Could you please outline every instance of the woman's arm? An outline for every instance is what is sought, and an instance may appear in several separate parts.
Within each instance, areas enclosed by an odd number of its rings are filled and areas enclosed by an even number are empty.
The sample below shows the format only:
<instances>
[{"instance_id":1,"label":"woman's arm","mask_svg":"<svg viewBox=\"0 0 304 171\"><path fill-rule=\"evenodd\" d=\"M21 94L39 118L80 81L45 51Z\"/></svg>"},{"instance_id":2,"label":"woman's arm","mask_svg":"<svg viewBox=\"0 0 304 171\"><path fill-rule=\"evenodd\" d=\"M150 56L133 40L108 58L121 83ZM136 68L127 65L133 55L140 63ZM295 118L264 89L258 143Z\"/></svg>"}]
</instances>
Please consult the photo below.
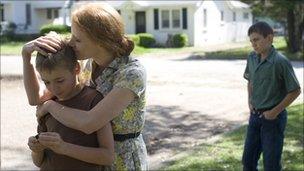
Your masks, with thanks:
<instances>
[{"instance_id":1,"label":"woman's arm","mask_svg":"<svg viewBox=\"0 0 304 171\"><path fill-rule=\"evenodd\" d=\"M106 126L101 129L97 131L97 136L99 143L99 148L86 147L68 143L66 143L65 149L63 154L79 160L100 165L111 165L114 161L114 143L111 125L108 123ZM82 155L85 154L87 155Z\"/></svg>"},{"instance_id":2,"label":"woman's arm","mask_svg":"<svg viewBox=\"0 0 304 171\"><path fill-rule=\"evenodd\" d=\"M104 126L123 111L134 99L136 95L130 90L126 88L118 88L114 87L103 100L98 103L94 108L89 111L85 111L66 107L55 102L50 100L45 103L37 112L37 116L40 117L44 115L44 114L48 112L57 120L68 127L81 131L85 133L89 134L96 131Z\"/></svg>"},{"instance_id":3,"label":"woman's arm","mask_svg":"<svg viewBox=\"0 0 304 171\"><path fill-rule=\"evenodd\" d=\"M97 136L99 143L100 148L82 146L69 143L63 141L58 133L52 132L45 132L40 134L39 137L39 142L50 149L59 154L67 155L67 156L86 162L101 165L110 165L113 163L114 159L114 143L111 125L109 122L106 126L101 129L97 131Z\"/></svg>"},{"instance_id":4,"label":"woman's arm","mask_svg":"<svg viewBox=\"0 0 304 171\"><path fill-rule=\"evenodd\" d=\"M47 55L47 54L43 49L49 50L50 52L54 52L58 51L55 49L60 49L60 42L58 39L51 37L44 36L39 38L38 38L25 44L22 49L23 69L23 73L24 79L23 79L26 92L28 99L30 105L35 105L40 104L45 101L51 98L52 96L50 92L45 90L42 90L38 80L37 77L34 67L31 62L31 56L34 51L36 51L42 54Z\"/></svg>"}]
</instances>

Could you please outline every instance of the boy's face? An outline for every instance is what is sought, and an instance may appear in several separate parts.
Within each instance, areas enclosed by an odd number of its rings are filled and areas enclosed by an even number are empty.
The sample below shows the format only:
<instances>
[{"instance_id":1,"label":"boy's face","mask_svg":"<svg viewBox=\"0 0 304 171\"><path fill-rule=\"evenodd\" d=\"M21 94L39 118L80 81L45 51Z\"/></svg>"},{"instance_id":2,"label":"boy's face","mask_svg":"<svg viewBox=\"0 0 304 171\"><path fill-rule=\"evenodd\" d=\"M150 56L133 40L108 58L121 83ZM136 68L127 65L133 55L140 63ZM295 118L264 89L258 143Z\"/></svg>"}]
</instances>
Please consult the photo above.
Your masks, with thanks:
<instances>
[{"instance_id":1,"label":"boy's face","mask_svg":"<svg viewBox=\"0 0 304 171\"><path fill-rule=\"evenodd\" d=\"M78 84L77 79L77 73L76 71L72 72L70 70L59 67L58 67L50 71L47 70L40 72L40 75L45 84L47 89L55 96L60 100L66 100L74 96L74 91L77 84Z\"/></svg>"},{"instance_id":2,"label":"boy's face","mask_svg":"<svg viewBox=\"0 0 304 171\"><path fill-rule=\"evenodd\" d=\"M250 41L255 52L256 50L256 53L261 54L267 52L267 50L271 47L273 38L273 35L269 35L264 38L264 36L258 33L254 32L249 35Z\"/></svg>"}]
</instances>

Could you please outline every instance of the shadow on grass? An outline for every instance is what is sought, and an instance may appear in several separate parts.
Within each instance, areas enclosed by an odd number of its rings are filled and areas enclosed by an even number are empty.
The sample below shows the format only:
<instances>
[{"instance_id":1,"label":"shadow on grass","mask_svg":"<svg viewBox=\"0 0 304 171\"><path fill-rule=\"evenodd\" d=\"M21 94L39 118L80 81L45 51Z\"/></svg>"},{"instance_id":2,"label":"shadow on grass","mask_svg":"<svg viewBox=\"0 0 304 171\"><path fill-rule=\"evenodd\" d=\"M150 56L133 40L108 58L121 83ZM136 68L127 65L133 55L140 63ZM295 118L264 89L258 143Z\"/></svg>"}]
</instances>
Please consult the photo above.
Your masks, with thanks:
<instances>
[{"instance_id":1,"label":"shadow on grass","mask_svg":"<svg viewBox=\"0 0 304 171\"><path fill-rule=\"evenodd\" d=\"M241 170L242 168L241 159L242 155L245 136L247 125L245 125L233 131L223 135L222 138L214 143L204 143L197 146L192 149L183 156L175 160L167 162L167 166L162 169L167 170L193 170L197 169L212 170ZM287 126L285 132L285 138L283 151L282 158L282 164L283 170L304 170L304 154L303 131L304 125L303 118L303 104L299 104L288 108L288 119ZM263 171L263 164L261 159L258 168Z\"/></svg>"},{"instance_id":2,"label":"shadow on grass","mask_svg":"<svg viewBox=\"0 0 304 171\"><path fill-rule=\"evenodd\" d=\"M197 145L197 141L203 139L226 132L233 129L241 124L241 122L235 122L229 121L222 119L217 119L210 116L206 114L195 111L184 110L178 106L166 106L155 105L147 107L147 116L143 135L147 146L148 154L157 154L159 150L168 149L176 151L182 151L186 150L191 146Z\"/></svg>"}]
</instances>

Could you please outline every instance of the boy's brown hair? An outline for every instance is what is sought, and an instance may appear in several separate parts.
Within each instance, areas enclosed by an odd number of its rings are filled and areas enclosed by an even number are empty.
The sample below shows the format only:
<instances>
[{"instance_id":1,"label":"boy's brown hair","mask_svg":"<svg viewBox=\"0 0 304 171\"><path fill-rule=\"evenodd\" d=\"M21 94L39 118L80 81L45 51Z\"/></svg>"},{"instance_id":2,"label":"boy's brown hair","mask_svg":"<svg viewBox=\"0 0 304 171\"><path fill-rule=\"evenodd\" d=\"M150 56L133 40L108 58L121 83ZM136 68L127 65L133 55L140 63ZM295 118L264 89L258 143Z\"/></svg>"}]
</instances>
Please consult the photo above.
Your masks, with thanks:
<instances>
[{"instance_id":1,"label":"boy's brown hair","mask_svg":"<svg viewBox=\"0 0 304 171\"><path fill-rule=\"evenodd\" d=\"M47 71L52 71L57 68L60 67L66 69L67 69L72 72L77 64L77 60L73 48L70 46L69 45L67 40L62 40L62 43L61 50L55 53L48 53L48 56L42 55L41 53L37 53L36 62L36 70L37 68L38 72Z\"/></svg>"},{"instance_id":2,"label":"boy's brown hair","mask_svg":"<svg viewBox=\"0 0 304 171\"><path fill-rule=\"evenodd\" d=\"M255 33L253 32L260 34L261 36L262 34L265 39L267 36L272 34L273 36L274 32L273 34L273 30L269 24L265 22L261 21L259 22L258 22L254 24L251 26L250 27L248 30L248 36L249 36L253 33Z\"/></svg>"}]
</instances>

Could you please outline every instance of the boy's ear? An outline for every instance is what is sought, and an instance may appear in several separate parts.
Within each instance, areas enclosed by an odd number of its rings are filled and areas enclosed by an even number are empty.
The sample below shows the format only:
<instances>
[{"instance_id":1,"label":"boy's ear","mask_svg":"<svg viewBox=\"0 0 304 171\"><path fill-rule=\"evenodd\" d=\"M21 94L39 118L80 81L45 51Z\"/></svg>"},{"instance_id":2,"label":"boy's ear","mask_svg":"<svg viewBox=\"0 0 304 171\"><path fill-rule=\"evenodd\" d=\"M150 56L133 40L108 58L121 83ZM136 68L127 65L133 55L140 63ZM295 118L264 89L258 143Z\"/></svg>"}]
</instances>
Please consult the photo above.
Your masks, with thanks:
<instances>
[{"instance_id":1,"label":"boy's ear","mask_svg":"<svg viewBox=\"0 0 304 171\"><path fill-rule=\"evenodd\" d=\"M77 75L80 73L81 68L79 62L77 62L74 70Z\"/></svg>"},{"instance_id":2,"label":"boy's ear","mask_svg":"<svg viewBox=\"0 0 304 171\"><path fill-rule=\"evenodd\" d=\"M267 34L267 39L272 42L274 37L274 35L273 34L269 34L268 36Z\"/></svg>"}]
</instances>

